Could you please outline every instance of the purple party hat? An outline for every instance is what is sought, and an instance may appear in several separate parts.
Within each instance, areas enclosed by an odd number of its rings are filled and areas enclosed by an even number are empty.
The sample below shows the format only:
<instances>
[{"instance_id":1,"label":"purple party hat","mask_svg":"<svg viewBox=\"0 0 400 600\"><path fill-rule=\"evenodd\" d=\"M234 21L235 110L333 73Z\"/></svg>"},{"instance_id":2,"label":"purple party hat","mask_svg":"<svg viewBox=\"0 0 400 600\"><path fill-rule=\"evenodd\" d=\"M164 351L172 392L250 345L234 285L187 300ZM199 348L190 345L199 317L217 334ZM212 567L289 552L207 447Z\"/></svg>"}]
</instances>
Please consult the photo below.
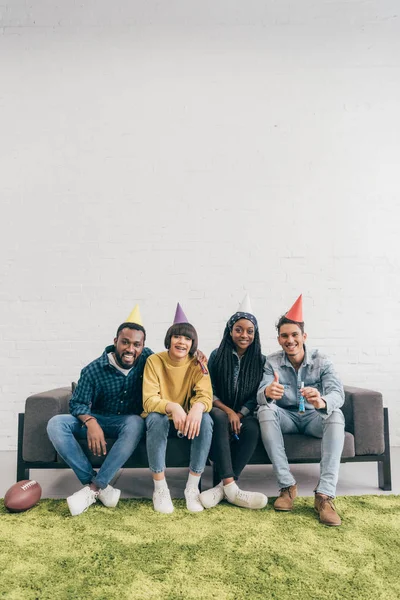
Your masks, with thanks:
<instances>
[{"instance_id":1,"label":"purple party hat","mask_svg":"<svg viewBox=\"0 0 400 600\"><path fill-rule=\"evenodd\" d=\"M184 323L189 323L189 322L181 306L178 301L174 319L173 324Z\"/></svg>"}]
</instances>

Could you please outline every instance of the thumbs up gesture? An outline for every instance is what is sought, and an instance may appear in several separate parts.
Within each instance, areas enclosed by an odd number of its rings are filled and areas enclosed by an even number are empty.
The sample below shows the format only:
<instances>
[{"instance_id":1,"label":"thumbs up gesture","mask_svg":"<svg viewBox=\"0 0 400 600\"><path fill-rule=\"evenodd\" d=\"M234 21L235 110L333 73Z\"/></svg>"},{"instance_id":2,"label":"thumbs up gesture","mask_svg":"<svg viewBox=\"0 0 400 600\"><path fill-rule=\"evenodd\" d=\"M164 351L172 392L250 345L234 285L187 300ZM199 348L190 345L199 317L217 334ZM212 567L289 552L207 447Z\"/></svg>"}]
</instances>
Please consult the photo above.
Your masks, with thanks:
<instances>
[{"instance_id":1,"label":"thumbs up gesture","mask_svg":"<svg viewBox=\"0 0 400 600\"><path fill-rule=\"evenodd\" d=\"M282 398L284 393L284 387L283 385L279 383L279 376L277 372L275 370L274 374L274 378L271 384L266 387L265 392L265 396L270 399L274 400L278 400Z\"/></svg>"}]
</instances>

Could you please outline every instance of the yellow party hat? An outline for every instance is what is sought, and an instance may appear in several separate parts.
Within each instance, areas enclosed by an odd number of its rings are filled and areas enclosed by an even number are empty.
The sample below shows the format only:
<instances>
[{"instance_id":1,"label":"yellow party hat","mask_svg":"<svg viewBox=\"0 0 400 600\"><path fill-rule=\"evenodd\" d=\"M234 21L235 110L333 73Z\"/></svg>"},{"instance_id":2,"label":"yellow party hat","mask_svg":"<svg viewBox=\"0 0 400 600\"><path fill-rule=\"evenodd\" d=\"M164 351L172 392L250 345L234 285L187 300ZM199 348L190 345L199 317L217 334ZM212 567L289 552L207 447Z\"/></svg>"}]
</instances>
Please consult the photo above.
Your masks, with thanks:
<instances>
[{"instance_id":1,"label":"yellow party hat","mask_svg":"<svg viewBox=\"0 0 400 600\"><path fill-rule=\"evenodd\" d=\"M137 303L125 321L127 323L134 323L143 326L143 324L140 312L139 306Z\"/></svg>"}]
</instances>

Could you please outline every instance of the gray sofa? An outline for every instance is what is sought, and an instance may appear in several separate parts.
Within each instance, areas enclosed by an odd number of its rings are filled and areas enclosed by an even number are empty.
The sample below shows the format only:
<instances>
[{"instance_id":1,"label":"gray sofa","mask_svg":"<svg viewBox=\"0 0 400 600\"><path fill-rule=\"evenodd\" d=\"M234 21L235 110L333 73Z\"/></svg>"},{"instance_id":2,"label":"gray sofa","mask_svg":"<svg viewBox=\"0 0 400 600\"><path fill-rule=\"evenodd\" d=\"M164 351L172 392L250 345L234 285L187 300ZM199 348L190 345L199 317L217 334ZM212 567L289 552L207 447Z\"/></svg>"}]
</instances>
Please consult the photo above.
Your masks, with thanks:
<instances>
[{"instance_id":1,"label":"gray sofa","mask_svg":"<svg viewBox=\"0 0 400 600\"><path fill-rule=\"evenodd\" d=\"M379 487L384 490L391 490L390 449L389 442L388 409L383 407L382 395L378 392L359 388L345 386L345 403L342 409L345 417L345 441L342 457L342 462L372 461L377 462ZM49 420L54 415L68 413L69 400L72 394L71 387L64 387L30 396L26 401L25 413L19 414L17 473L17 481L29 478L29 469L46 469L69 468L58 455L47 436L46 427ZM319 462L321 457L320 453L321 443L319 439L303 435L292 434L284 436L287 455L290 463L312 463ZM170 438L168 445L166 461L167 467L188 467L190 444L187 439ZM143 439L124 467L127 468L143 468L148 467L145 443ZM271 464L261 440L249 464ZM94 467L100 466L103 458L94 456L89 450L86 443L82 441L82 446ZM107 440L109 449L114 440Z\"/></svg>"}]
</instances>

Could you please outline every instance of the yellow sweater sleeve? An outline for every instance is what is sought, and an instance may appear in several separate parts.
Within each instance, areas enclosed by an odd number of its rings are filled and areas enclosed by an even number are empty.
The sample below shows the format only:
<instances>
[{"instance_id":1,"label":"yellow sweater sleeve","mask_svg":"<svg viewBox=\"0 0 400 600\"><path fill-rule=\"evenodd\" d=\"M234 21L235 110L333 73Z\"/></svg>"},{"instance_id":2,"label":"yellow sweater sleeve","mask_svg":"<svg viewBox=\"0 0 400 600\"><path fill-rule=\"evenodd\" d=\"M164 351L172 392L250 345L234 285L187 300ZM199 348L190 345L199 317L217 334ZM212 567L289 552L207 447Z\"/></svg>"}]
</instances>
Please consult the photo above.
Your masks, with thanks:
<instances>
[{"instance_id":1,"label":"yellow sweater sleeve","mask_svg":"<svg viewBox=\"0 0 400 600\"><path fill-rule=\"evenodd\" d=\"M200 402L205 405L205 412L210 412L212 406L212 402L213 394L212 389L211 380L209 375L205 375L200 371L200 376L195 384L193 392L194 392L190 400L190 406L192 407L194 403Z\"/></svg>"},{"instance_id":2,"label":"yellow sweater sleeve","mask_svg":"<svg viewBox=\"0 0 400 600\"><path fill-rule=\"evenodd\" d=\"M161 398L160 387L160 381L153 362L149 360L151 357L146 361L143 378L143 406L145 413L156 412L163 414L166 414L166 407L168 400Z\"/></svg>"}]
</instances>

